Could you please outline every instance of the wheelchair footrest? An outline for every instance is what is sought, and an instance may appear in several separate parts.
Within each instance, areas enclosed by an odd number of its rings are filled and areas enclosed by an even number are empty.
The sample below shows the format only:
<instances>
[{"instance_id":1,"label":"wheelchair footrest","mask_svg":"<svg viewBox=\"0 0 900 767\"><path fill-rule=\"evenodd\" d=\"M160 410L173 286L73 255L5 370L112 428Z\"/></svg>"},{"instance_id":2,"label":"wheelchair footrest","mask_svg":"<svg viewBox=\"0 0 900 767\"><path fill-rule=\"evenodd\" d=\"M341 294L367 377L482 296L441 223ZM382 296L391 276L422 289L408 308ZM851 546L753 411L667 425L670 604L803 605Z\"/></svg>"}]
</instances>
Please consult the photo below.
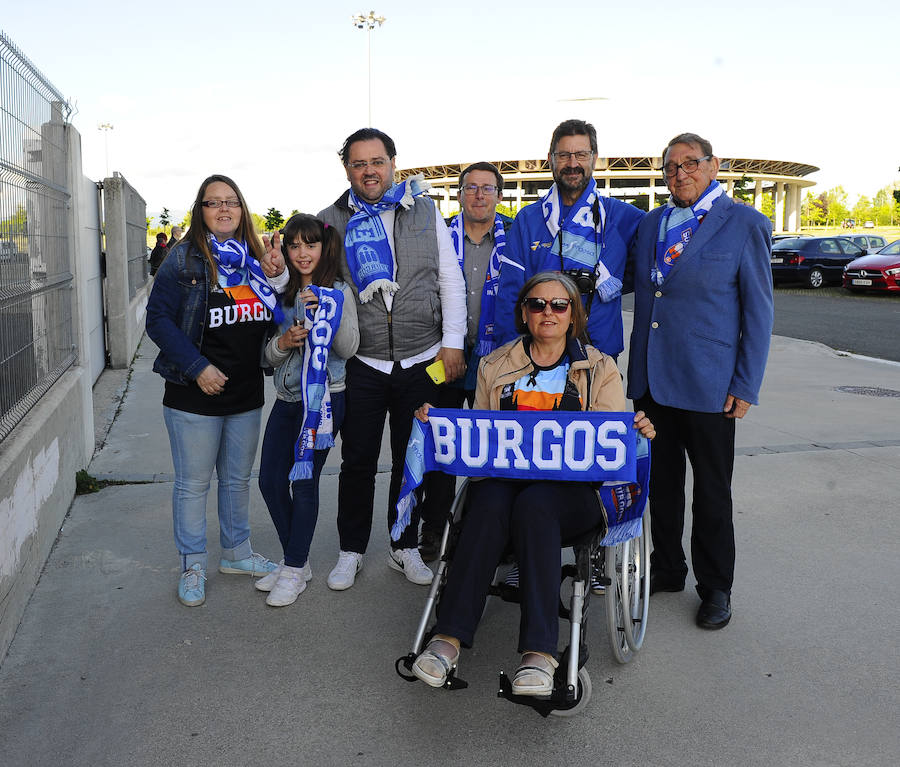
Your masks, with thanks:
<instances>
[{"instance_id":1,"label":"wheelchair footrest","mask_svg":"<svg viewBox=\"0 0 900 767\"><path fill-rule=\"evenodd\" d=\"M509 702L530 707L546 719L553 711L572 708L578 703L576 691L564 683L560 684L558 679L556 679L553 693L546 697L541 697L522 695L517 695L512 692L512 682L505 672L499 671L499 688L496 697L505 698Z\"/></svg>"},{"instance_id":2,"label":"wheelchair footrest","mask_svg":"<svg viewBox=\"0 0 900 767\"><path fill-rule=\"evenodd\" d=\"M397 659L395 663L395 669L400 677L408 682L413 682L420 681L415 675L411 673L413 664L417 657L414 653L410 653ZM453 690L464 689L468 687L468 683L456 676L455 669L449 672L447 679L443 686L444 689ZM406 671L401 670L401 665Z\"/></svg>"}]
</instances>

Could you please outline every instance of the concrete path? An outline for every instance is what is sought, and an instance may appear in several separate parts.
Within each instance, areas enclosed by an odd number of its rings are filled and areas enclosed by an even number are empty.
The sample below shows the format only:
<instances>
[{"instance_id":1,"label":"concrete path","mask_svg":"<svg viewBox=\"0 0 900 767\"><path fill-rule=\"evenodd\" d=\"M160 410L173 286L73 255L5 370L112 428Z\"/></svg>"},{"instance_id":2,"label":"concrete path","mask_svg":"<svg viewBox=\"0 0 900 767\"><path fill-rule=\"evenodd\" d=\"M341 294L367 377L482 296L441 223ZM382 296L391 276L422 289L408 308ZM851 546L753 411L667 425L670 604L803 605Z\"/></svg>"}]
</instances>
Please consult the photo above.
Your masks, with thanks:
<instances>
[{"instance_id":1,"label":"concrete path","mask_svg":"<svg viewBox=\"0 0 900 767\"><path fill-rule=\"evenodd\" d=\"M407 651L426 593L386 566L388 542L384 524L388 475L378 474L374 533L357 586L344 593L330 592L324 584L338 547L335 523L339 451L333 451L322 482L320 519L311 555L314 579L294 607L269 609L248 578L209 572L207 603L185 609L174 596L179 570L171 533L172 464L161 412L162 381L150 371L155 350L145 337L129 377L107 372L96 389L100 448L89 469L94 476L123 483L76 499L0 672L0 762L4 765L547 765L895 765L900 749L898 714L900 612L894 588L900 581L900 365L838 355L822 345L775 337L761 402L739 426L734 486L738 556L732 624L721 632L703 632L692 624L698 601L693 591L653 596L645 648L629 666L616 665L608 648L602 603L594 601L588 632L594 697L585 714L572 720L547 718L495 698L497 671L515 668L516 606L490 603L474 649L464 653L459 670L471 687L452 693L402 681L393 670L394 659ZM252 503L253 547L276 559L279 545L257 488ZM209 518L211 562L217 557L215 510L211 503Z\"/></svg>"}]
</instances>

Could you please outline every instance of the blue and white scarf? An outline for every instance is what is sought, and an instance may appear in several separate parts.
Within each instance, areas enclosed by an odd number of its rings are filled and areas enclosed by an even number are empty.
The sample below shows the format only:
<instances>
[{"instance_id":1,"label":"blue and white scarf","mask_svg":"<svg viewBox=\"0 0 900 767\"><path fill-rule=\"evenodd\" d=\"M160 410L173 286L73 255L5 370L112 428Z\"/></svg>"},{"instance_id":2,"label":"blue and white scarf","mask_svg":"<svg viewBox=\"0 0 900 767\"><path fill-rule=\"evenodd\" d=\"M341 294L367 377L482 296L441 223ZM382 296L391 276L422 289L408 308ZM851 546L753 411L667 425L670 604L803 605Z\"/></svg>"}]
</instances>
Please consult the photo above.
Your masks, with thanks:
<instances>
[{"instance_id":1,"label":"blue and white scarf","mask_svg":"<svg viewBox=\"0 0 900 767\"><path fill-rule=\"evenodd\" d=\"M609 526L602 545L612 545L639 535L649 486L650 453L649 442L633 428L633 412L530 411L494 411L451 409L430 409L428 424L414 419L405 459L403 478L397 505L398 519L391 531L392 540L398 540L410 522L415 501L415 491L426 472L436 470L459 476L603 483L598 489Z\"/></svg>"},{"instance_id":2,"label":"blue and white scarf","mask_svg":"<svg viewBox=\"0 0 900 767\"><path fill-rule=\"evenodd\" d=\"M274 291L269 284L259 262L250 252L246 243L231 238L220 244L214 236L210 234L210 247L219 272L225 277L227 286L231 287L242 284L244 277L238 269L245 269L249 286L258 299L268 308L277 323L281 324L284 315Z\"/></svg>"},{"instance_id":3,"label":"blue and white scarf","mask_svg":"<svg viewBox=\"0 0 900 767\"><path fill-rule=\"evenodd\" d=\"M483 285L477 341L475 352L476 356L483 357L493 351L496 346L494 335L494 322L496 298L499 286L500 265L506 242L504 225L502 217L495 213L493 236L494 243ZM465 241L465 232L462 211L450 223L449 230L460 268L465 276L464 263Z\"/></svg>"},{"instance_id":4,"label":"blue and white scarf","mask_svg":"<svg viewBox=\"0 0 900 767\"><path fill-rule=\"evenodd\" d=\"M595 287L602 302L610 302L621 295L622 281L611 274L603 262L604 234L606 213L602 196L598 192L595 179L591 178L586 188L570 210L566 220L560 223L560 215L563 206L559 196L557 184L553 184L547 194L540 201L545 223L553 240L552 253L560 255L560 240L557 236L561 228L564 235L561 239L562 256L593 272L595 277ZM594 217L595 203L600 219L595 223Z\"/></svg>"},{"instance_id":5,"label":"blue and white scarf","mask_svg":"<svg viewBox=\"0 0 900 767\"><path fill-rule=\"evenodd\" d=\"M301 429L294 449L295 461L289 475L290 480L310 479L313 475L313 464L314 450L330 448L334 445L331 403L327 377L327 362L330 349L341 320L344 297L342 290L309 285L309 289L317 296L318 304L314 314L309 309L304 312L304 325L309 331L305 341L301 373L301 386L303 394L303 419Z\"/></svg>"},{"instance_id":6,"label":"blue and white scarf","mask_svg":"<svg viewBox=\"0 0 900 767\"><path fill-rule=\"evenodd\" d=\"M424 193L430 186L424 179L424 174L418 174L392 186L377 203L369 203L357 197L351 188L349 199L350 207L356 211L348 221L345 234L345 248L349 272L358 290L360 303L368 303L379 289L392 297L399 288L396 279L396 261L379 213L394 209L399 205L408 210L414 203L414 198Z\"/></svg>"},{"instance_id":7,"label":"blue and white scarf","mask_svg":"<svg viewBox=\"0 0 900 767\"><path fill-rule=\"evenodd\" d=\"M724 188L714 179L697 201L691 207L677 207L671 195L660 220L656 250L656 261L651 268L651 279L656 286L661 286L704 217L709 211L716 200L724 193Z\"/></svg>"}]
</instances>

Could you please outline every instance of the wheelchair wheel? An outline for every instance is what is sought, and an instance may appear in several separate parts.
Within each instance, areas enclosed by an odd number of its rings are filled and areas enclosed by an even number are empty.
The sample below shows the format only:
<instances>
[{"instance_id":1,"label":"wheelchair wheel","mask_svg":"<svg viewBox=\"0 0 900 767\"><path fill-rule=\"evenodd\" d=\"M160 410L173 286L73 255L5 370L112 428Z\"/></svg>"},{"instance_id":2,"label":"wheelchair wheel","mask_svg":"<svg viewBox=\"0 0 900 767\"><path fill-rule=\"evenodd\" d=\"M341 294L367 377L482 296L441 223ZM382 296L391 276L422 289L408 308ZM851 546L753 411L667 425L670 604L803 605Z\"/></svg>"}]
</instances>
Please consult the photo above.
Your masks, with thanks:
<instances>
[{"instance_id":1,"label":"wheelchair wheel","mask_svg":"<svg viewBox=\"0 0 900 767\"><path fill-rule=\"evenodd\" d=\"M648 615L649 601L650 539L650 523L649 512L645 511L642 522L642 535L630 541L628 561L624 563L627 575L624 579L627 583L627 603L626 618L623 625L626 640L630 648L636 652L641 648L645 635Z\"/></svg>"},{"instance_id":2,"label":"wheelchair wheel","mask_svg":"<svg viewBox=\"0 0 900 767\"><path fill-rule=\"evenodd\" d=\"M630 622L628 589L627 564L630 560L631 541L626 541L615 546L606 546L606 575L612 583L607 587L605 598L608 633L614 657L620 664L628 663L633 657L634 651L628 640L625 627L626 622Z\"/></svg>"},{"instance_id":3,"label":"wheelchair wheel","mask_svg":"<svg viewBox=\"0 0 900 767\"><path fill-rule=\"evenodd\" d=\"M577 698L575 704L570 708L550 710L550 715L558 717L570 717L579 715L582 713L592 697L592 684L589 674L583 666L578 673L578 683Z\"/></svg>"}]
</instances>

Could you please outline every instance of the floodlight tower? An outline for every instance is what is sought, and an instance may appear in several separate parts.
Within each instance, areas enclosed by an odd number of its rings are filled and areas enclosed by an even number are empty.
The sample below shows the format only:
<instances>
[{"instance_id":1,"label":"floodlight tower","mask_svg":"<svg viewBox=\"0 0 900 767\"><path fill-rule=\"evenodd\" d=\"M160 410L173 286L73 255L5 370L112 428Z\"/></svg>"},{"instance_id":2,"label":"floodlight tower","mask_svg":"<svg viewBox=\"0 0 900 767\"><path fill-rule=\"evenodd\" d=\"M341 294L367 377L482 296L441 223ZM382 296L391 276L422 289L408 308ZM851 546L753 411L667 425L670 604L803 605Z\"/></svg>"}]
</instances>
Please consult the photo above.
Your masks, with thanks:
<instances>
[{"instance_id":1,"label":"floodlight tower","mask_svg":"<svg viewBox=\"0 0 900 767\"><path fill-rule=\"evenodd\" d=\"M108 123L102 123L98 125L98 130L103 131L104 136L106 171L106 177L109 177L108 147L108 132L114 128L113 124Z\"/></svg>"},{"instance_id":2,"label":"floodlight tower","mask_svg":"<svg viewBox=\"0 0 900 767\"><path fill-rule=\"evenodd\" d=\"M371 53L371 32L375 28L376 24L380 27L386 19L384 16L376 16L374 10L370 10L367 16L359 14L350 17L356 28L367 30L367 48L368 70L368 125L372 128L372 76Z\"/></svg>"}]
</instances>

